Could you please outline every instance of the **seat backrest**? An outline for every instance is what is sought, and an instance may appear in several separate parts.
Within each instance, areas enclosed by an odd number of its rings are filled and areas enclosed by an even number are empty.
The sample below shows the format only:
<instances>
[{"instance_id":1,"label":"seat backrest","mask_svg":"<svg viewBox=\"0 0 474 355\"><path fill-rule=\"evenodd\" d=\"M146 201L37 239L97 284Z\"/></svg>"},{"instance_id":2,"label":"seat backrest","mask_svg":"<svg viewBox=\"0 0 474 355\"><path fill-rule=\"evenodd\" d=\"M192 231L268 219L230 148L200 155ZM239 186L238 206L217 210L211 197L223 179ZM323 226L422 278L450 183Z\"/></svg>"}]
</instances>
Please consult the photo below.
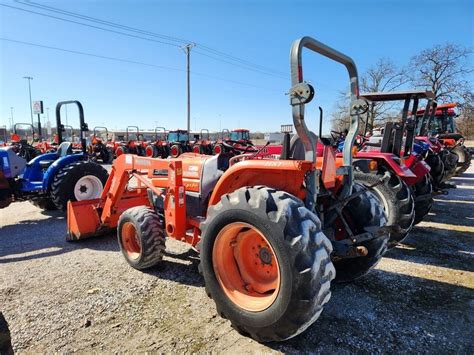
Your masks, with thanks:
<instances>
[{"instance_id":1,"label":"seat backrest","mask_svg":"<svg viewBox=\"0 0 474 355\"><path fill-rule=\"evenodd\" d=\"M72 154L72 143L70 142L62 142L59 146L57 150L57 154L58 158L66 156Z\"/></svg>"}]
</instances>

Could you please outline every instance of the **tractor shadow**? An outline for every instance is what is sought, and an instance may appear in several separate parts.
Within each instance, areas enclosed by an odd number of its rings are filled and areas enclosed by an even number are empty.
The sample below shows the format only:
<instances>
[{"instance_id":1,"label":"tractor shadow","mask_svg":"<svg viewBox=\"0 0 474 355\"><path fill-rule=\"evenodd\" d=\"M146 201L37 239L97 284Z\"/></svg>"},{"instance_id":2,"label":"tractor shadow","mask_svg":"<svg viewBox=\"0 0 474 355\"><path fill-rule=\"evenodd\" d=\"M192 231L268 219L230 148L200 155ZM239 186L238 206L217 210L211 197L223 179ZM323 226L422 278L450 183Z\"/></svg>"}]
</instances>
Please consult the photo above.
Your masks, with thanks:
<instances>
[{"instance_id":1,"label":"tractor shadow","mask_svg":"<svg viewBox=\"0 0 474 355\"><path fill-rule=\"evenodd\" d=\"M143 270L144 273L151 275L160 279L164 279L186 285L198 287L204 287L204 281L198 270L199 258L199 253L190 248L189 250L181 253L176 253L168 251L165 251L163 260L156 266L146 270Z\"/></svg>"},{"instance_id":2,"label":"tractor shadow","mask_svg":"<svg viewBox=\"0 0 474 355\"><path fill-rule=\"evenodd\" d=\"M383 257L387 258L401 260L421 264L430 265L462 271L474 272L474 233L462 231L456 231L453 225L453 230L449 230L422 226L424 227L414 227L407 238L398 246L388 251Z\"/></svg>"},{"instance_id":3,"label":"tractor shadow","mask_svg":"<svg viewBox=\"0 0 474 355\"><path fill-rule=\"evenodd\" d=\"M332 297L318 320L307 330L300 335L283 343L272 343L268 344L272 349L286 353L316 352L333 353L349 352L366 353L393 352L416 352L428 349L432 352L451 352L472 353L474 342L472 335L472 322L474 322L474 312L472 301L474 290L466 287L380 270L373 270L370 274L352 283L333 285Z\"/></svg>"},{"instance_id":4,"label":"tractor shadow","mask_svg":"<svg viewBox=\"0 0 474 355\"><path fill-rule=\"evenodd\" d=\"M65 238L66 232L66 218L63 213L56 211L43 211L42 214L50 218L39 220L25 220L16 224L0 227L0 264L52 257L58 255L66 253L82 248L88 248L103 251L118 251L118 246L115 238L109 236L87 239L76 242L67 242Z\"/></svg>"}]
</instances>

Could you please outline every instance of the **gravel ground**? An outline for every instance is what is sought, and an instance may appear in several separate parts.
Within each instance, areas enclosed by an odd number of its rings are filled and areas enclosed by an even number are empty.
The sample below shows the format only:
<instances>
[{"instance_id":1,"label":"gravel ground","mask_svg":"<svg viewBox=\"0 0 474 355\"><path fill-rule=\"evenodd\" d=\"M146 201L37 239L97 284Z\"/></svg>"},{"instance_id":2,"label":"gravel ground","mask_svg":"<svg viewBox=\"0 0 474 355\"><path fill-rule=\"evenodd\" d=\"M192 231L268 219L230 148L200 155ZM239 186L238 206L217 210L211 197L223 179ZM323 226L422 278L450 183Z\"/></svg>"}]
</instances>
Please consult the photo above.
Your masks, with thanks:
<instances>
[{"instance_id":1,"label":"gravel ground","mask_svg":"<svg viewBox=\"0 0 474 355\"><path fill-rule=\"evenodd\" d=\"M72 243L64 242L66 220L60 213L42 212L27 202L14 204L0 211L0 308L10 325L15 352L114 352L141 351L178 352L215 351L231 353L243 352L387 352L474 353L474 171L473 167L464 176L453 180L459 186L447 196L438 196L432 212L425 221L415 228L404 244L390 251L373 272L354 283L334 286L332 297L319 320L301 335L284 343L261 344L240 335L230 327L230 323L217 315L213 302L205 294L202 280L198 273L196 255L184 245L171 240L167 242L168 253L161 265L147 272L140 272L131 268L121 256L114 235Z\"/></svg>"}]
</instances>

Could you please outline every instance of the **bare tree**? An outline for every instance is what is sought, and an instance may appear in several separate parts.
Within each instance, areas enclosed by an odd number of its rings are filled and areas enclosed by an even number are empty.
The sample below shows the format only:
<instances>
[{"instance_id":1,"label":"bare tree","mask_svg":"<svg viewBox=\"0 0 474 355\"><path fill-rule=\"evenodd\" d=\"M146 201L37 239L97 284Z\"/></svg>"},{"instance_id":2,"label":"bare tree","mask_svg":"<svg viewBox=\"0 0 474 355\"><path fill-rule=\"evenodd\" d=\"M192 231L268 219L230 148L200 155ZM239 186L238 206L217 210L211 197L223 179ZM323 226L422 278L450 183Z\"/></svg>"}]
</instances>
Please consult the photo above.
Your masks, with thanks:
<instances>
[{"instance_id":1,"label":"bare tree","mask_svg":"<svg viewBox=\"0 0 474 355\"><path fill-rule=\"evenodd\" d=\"M463 134L466 139L474 139L474 93L469 91L464 97L464 102L460 110L460 116L457 118L456 123L457 129Z\"/></svg>"},{"instance_id":2,"label":"bare tree","mask_svg":"<svg viewBox=\"0 0 474 355\"><path fill-rule=\"evenodd\" d=\"M402 68L398 68L389 58L381 58L362 75L360 85L361 93L375 92L394 91L409 81ZM395 116L394 110L397 104L392 102L377 102L369 105L369 115L364 115L361 118L359 133L364 133L367 117L369 117L369 132L371 132L375 122L382 123ZM332 130L341 131L349 126L350 118L348 112L348 99L346 95L341 94L340 98L336 104L332 116Z\"/></svg>"},{"instance_id":3,"label":"bare tree","mask_svg":"<svg viewBox=\"0 0 474 355\"><path fill-rule=\"evenodd\" d=\"M408 79L403 68L397 67L394 62L387 58L381 58L362 75L361 82L361 89L362 93L375 92L386 92L395 91L408 82ZM369 120L369 131L371 132L376 123L380 123L380 124L393 119L397 114L399 103L389 102L377 102L369 104L369 115L367 116Z\"/></svg>"},{"instance_id":4,"label":"bare tree","mask_svg":"<svg viewBox=\"0 0 474 355\"><path fill-rule=\"evenodd\" d=\"M473 53L470 49L452 43L448 43L444 45L437 45L431 48L424 50L411 58L408 68L408 73L412 84L417 88L428 89L433 91L438 102L449 102L458 101L463 102L467 93L471 91L471 85L467 78L474 71L468 57Z\"/></svg>"}]
</instances>

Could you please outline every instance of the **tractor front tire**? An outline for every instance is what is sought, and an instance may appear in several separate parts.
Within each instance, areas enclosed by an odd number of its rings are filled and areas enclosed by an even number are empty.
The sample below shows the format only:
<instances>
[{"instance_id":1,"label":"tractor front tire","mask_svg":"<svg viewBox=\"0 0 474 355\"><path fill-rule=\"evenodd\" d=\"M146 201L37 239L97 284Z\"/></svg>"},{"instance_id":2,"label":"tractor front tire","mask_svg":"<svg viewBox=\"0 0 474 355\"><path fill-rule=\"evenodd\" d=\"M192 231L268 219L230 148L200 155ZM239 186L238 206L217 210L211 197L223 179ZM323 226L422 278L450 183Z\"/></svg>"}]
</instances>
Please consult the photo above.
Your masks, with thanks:
<instances>
[{"instance_id":1,"label":"tractor front tire","mask_svg":"<svg viewBox=\"0 0 474 355\"><path fill-rule=\"evenodd\" d=\"M208 209L207 219L201 225L202 236L200 269L204 276L206 292L215 302L218 313L224 318L229 319L233 327L242 334L249 336L260 342L281 341L291 338L302 332L318 318L331 295L330 284L336 273L330 258L333 246L322 232L320 219L307 209L302 201L286 192L260 186L258 187L244 187L222 196L221 201Z\"/></svg>"},{"instance_id":2,"label":"tractor front tire","mask_svg":"<svg viewBox=\"0 0 474 355\"><path fill-rule=\"evenodd\" d=\"M59 170L55 176L51 185L51 196L54 203L59 210L65 211L67 208L67 201L72 201L96 199L100 197L104 186L108 178L108 173L102 166L94 162L88 161L78 161L65 166Z\"/></svg>"},{"instance_id":3,"label":"tractor front tire","mask_svg":"<svg viewBox=\"0 0 474 355\"><path fill-rule=\"evenodd\" d=\"M363 241L354 245L367 248L367 255L350 258L345 258L333 261L336 271L336 277L335 281L340 283L353 281L365 275L374 267L375 267L387 250L389 237L389 233L387 232L367 241ZM367 189L366 191L349 201L342 211L354 235L361 234L368 230L383 227L387 224L387 220L383 208L382 204L374 194ZM365 188L360 184L355 183L353 192L358 193Z\"/></svg>"},{"instance_id":4,"label":"tractor front tire","mask_svg":"<svg viewBox=\"0 0 474 355\"><path fill-rule=\"evenodd\" d=\"M403 240L408 234L412 228L415 216L415 203L410 188L396 175L391 173L389 178L371 188L368 187L380 182L384 175L358 172L355 172L355 181L367 187L380 201L384 209L387 220L387 225L397 227L390 234L389 248L393 247L399 242Z\"/></svg>"},{"instance_id":5,"label":"tractor front tire","mask_svg":"<svg viewBox=\"0 0 474 355\"><path fill-rule=\"evenodd\" d=\"M138 206L126 210L120 217L117 229L117 235L120 249L127 262L135 269L142 270L149 268L156 265L162 260L165 249L165 234L163 229L162 222L154 210L144 206Z\"/></svg>"},{"instance_id":6,"label":"tractor front tire","mask_svg":"<svg viewBox=\"0 0 474 355\"><path fill-rule=\"evenodd\" d=\"M432 194L433 190L432 183L429 177L429 175L425 175L421 181L412 186L413 194L415 198L415 214L414 225L419 224L430 211L432 207L433 203L433 198Z\"/></svg>"}]
</instances>

